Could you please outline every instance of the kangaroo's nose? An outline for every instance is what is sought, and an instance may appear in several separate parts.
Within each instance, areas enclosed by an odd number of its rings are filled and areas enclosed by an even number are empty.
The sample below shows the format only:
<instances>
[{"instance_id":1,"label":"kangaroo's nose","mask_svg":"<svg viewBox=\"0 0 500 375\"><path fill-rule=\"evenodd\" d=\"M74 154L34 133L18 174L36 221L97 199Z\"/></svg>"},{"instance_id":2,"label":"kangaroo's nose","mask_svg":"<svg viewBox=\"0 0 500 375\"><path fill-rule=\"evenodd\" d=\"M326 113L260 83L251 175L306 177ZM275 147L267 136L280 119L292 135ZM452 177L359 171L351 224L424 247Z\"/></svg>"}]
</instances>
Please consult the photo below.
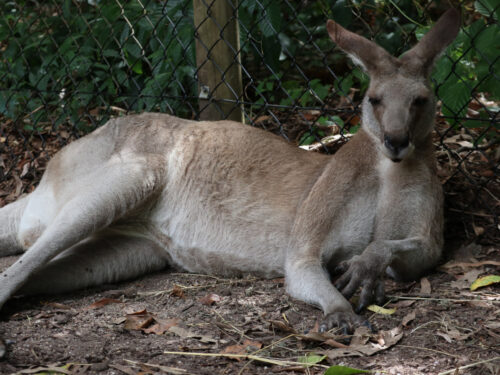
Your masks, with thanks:
<instances>
[{"instance_id":1,"label":"kangaroo's nose","mask_svg":"<svg viewBox=\"0 0 500 375\"><path fill-rule=\"evenodd\" d=\"M393 136L385 135L384 138L384 144L387 148L389 150L396 155L398 155L401 150L403 150L409 146L409 139L408 135L400 136Z\"/></svg>"}]
</instances>

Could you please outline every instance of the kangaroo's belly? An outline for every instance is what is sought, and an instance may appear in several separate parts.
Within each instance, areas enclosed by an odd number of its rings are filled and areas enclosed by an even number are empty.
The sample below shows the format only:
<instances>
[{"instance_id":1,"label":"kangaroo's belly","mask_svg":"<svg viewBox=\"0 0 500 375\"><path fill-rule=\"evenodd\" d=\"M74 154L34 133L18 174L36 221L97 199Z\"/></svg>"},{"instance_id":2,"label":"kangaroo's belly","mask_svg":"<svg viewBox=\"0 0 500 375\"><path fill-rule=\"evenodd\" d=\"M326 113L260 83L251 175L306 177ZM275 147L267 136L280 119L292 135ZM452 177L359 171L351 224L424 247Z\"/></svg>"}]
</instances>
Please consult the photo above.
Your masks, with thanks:
<instances>
[{"instance_id":1,"label":"kangaroo's belly","mask_svg":"<svg viewBox=\"0 0 500 375\"><path fill-rule=\"evenodd\" d=\"M289 234L287 230L288 226L281 222L279 218L262 212L265 208L252 210L243 215L236 210L221 210L221 207L209 209L194 196L187 202L181 199L174 201L170 199L155 210L151 218L152 228L150 232L154 238L168 253L173 264L190 272L216 274L228 276L238 276L244 274L251 273L270 278L284 275L284 260Z\"/></svg>"}]
</instances>

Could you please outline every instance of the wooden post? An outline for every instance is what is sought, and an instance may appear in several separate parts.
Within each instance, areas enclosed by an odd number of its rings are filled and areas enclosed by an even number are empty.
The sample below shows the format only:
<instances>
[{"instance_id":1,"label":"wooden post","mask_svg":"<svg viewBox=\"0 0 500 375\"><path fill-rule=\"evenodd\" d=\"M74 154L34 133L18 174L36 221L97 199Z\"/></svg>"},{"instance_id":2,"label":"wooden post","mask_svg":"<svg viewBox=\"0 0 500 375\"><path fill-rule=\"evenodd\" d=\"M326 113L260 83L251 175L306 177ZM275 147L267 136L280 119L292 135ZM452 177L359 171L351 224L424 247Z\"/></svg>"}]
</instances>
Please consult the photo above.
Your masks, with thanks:
<instances>
[{"instance_id":1,"label":"wooden post","mask_svg":"<svg viewBox=\"0 0 500 375\"><path fill-rule=\"evenodd\" d=\"M243 92L240 53L239 30L237 16L237 0L193 0L194 18L196 42L196 55L199 97L200 120L214 120L227 119L242 122L243 118L242 106L235 103L221 102L217 100L240 100Z\"/></svg>"}]
</instances>

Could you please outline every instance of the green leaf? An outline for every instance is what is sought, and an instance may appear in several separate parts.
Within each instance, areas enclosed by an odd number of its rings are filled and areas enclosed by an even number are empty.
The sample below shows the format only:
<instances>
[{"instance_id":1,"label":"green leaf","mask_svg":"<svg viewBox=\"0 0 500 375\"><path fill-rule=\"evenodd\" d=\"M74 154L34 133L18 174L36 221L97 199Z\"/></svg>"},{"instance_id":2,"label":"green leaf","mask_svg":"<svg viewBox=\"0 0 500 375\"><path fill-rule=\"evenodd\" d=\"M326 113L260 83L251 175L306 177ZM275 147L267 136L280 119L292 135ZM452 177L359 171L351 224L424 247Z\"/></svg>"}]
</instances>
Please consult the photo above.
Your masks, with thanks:
<instances>
[{"instance_id":1,"label":"green leaf","mask_svg":"<svg viewBox=\"0 0 500 375\"><path fill-rule=\"evenodd\" d=\"M439 89L438 94L442 101L442 111L445 116L455 118L464 116L466 112L471 93L469 87L464 82L460 80L453 74ZM458 122L457 120L452 120L452 125Z\"/></svg>"},{"instance_id":2,"label":"green leaf","mask_svg":"<svg viewBox=\"0 0 500 375\"><path fill-rule=\"evenodd\" d=\"M306 364L311 365L317 364L321 362L328 357L325 355L318 355L314 353L309 353L306 355L298 358L298 362Z\"/></svg>"},{"instance_id":3,"label":"green leaf","mask_svg":"<svg viewBox=\"0 0 500 375\"><path fill-rule=\"evenodd\" d=\"M474 2L474 6L477 12L486 17L492 17L497 21L499 20L500 16L500 7L498 3L498 0L479 0L481 1L476 1Z\"/></svg>"},{"instance_id":4,"label":"green leaf","mask_svg":"<svg viewBox=\"0 0 500 375\"><path fill-rule=\"evenodd\" d=\"M500 283L500 276L498 275L489 275L487 276L481 277L476 280L471 284L470 288L471 292L481 287L483 287L496 283Z\"/></svg>"},{"instance_id":5,"label":"green leaf","mask_svg":"<svg viewBox=\"0 0 500 375\"><path fill-rule=\"evenodd\" d=\"M371 373L371 371L364 370L352 368L344 366L340 366L336 365L337 366L332 366L327 369L324 374L325 375L349 375L356 374Z\"/></svg>"},{"instance_id":6,"label":"green leaf","mask_svg":"<svg viewBox=\"0 0 500 375\"><path fill-rule=\"evenodd\" d=\"M315 136L308 133L307 133L303 135L300 140L299 143L300 146L304 146L312 144L314 141L315 143L316 138Z\"/></svg>"}]
</instances>

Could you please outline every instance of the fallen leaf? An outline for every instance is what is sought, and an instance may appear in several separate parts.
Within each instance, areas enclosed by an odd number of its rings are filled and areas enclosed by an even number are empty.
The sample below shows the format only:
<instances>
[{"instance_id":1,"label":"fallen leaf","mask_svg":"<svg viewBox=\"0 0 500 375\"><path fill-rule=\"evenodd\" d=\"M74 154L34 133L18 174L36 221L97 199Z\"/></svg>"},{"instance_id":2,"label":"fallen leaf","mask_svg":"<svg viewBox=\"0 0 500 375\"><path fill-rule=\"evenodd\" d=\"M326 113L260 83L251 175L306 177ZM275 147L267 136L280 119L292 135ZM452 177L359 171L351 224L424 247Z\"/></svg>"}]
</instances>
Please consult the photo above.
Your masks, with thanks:
<instances>
[{"instance_id":1,"label":"fallen leaf","mask_svg":"<svg viewBox=\"0 0 500 375\"><path fill-rule=\"evenodd\" d=\"M298 357L298 362L310 365L315 364L317 364L321 362L328 357L325 355L320 355L313 353L308 353L304 356Z\"/></svg>"},{"instance_id":2,"label":"fallen leaf","mask_svg":"<svg viewBox=\"0 0 500 375\"><path fill-rule=\"evenodd\" d=\"M472 332L465 334L462 333L455 328L451 328L446 332L437 331L436 334L437 335L445 339L448 343L452 343L454 340L457 341L463 341L465 340L475 333L476 332Z\"/></svg>"},{"instance_id":3,"label":"fallen leaf","mask_svg":"<svg viewBox=\"0 0 500 375\"><path fill-rule=\"evenodd\" d=\"M245 347L244 345L236 344L234 345L232 345L225 347L221 354L245 354L246 352ZM240 361L241 361L241 358L237 358L236 356L235 360Z\"/></svg>"},{"instance_id":4,"label":"fallen leaf","mask_svg":"<svg viewBox=\"0 0 500 375\"><path fill-rule=\"evenodd\" d=\"M440 331L437 331L436 334L437 335L445 339L448 343L452 343L452 341L451 337L447 334Z\"/></svg>"},{"instance_id":5,"label":"fallen leaf","mask_svg":"<svg viewBox=\"0 0 500 375\"><path fill-rule=\"evenodd\" d=\"M218 341L214 339L207 336L195 333L189 330L179 326L173 326L168 329L168 332L171 332L184 339L191 338L195 338L204 343L215 343Z\"/></svg>"},{"instance_id":6,"label":"fallen leaf","mask_svg":"<svg viewBox=\"0 0 500 375\"><path fill-rule=\"evenodd\" d=\"M45 304L56 309L65 310L69 310L72 308L69 306L61 303L53 302L49 302Z\"/></svg>"},{"instance_id":7,"label":"fallen leaf","mask_svg":"<svg viewBox=\"0 0 500 375\"><path fill-rule=\"evenodd\" d=\"M147 328L146 328L142 330L146 333L153 333L158 335L162 335L172 327L176 325L181 321L177 318L167 319L154 318L154 324Z\"/></svg>"},{"instance_id":8,"label":"fallen leaf","mask_svg":"<svg viewBox=\"0 0 500 375\"><path fill-rule=\"evenodd\" d=\"M182 298L185 298L184 291L180 286L176 285L175 284L170 293L170 297L171 296Z\"/></svg>"},{"instance_id":9,"label":"fallen leaf","mask_svg":"<svg viewBox=\"0 0 500 375\"><path fill-rule=\"evenodd\" d=\"M259 342L246 339L242 344L228 345L230 346L225 347L223 351L220 353L225 354L244 354L256 351L262 347L262 343ZM240 361L240 358L234 358L239 361Z\"/></svg>"},{"instance_id":10,"label":"fallen leaf","mask_svg":"<svg viewBox=\"0 0 500 375\"><path fill-rule=\"evenodd\" d=\"M97 301L88 306L86 309L95 309L100 308L106 305L114 303L122 303L122 301L116 299L108 298L104 298L102 299Z\"/></svg>"},{"instance_id":11,"label":"fallen leaf","mask_svg":"<svg viewBox=\"0 0 500 375\"><path fill-rule=\"evenodd\" d=\"M408 324L409 323L415 319L416 315L414 311L409 313L403 318L402 323L402 325L406 327Z\"/></svg>"},{"instance_id":12,"label":"fallen leaf","mask_svg":"<svg viewBox=\"0 0 500 375\"><path fill-rule=\"evenodd\" d=\"M220 296L214 293L211 293L203 297L199 300L203 305L210 306L222 300Z\"/></svg>"},{"instance_id":13,"label":"fallen leaf","mask_svg":"<svg viewBox=\"0 0 500 375\"><path fill-rule=\"evenodd\" d=\"M142 330L150 325L154 320L153 316L145 310L138 311L133 313L127 314L126 319L124 323L124 328L130 330Z\"/></svg>"},{"instance_id":14,"label":"fallen leaf","mask_svg":"<svg viewBox=\"0 0 500 375\"><path fill-rule=\"evenodd\" d=\"M136 371L131 367L118 364L109 364L109 367L114 368L126 374L131 375L137 375L137 371Z\"/></svg>"},{"instance_id":15,"label":"fallen leaf","mask_svg":"<svg viewBox=\"0 0 500 375\"><path fill-rule=\"evenodd\" d=\"M367 310L374 312L378 314L389 315L393 314L396 310L395 308L389 308L391 309L384 308L380 306L376 305L369 305L367 308Z\"/></svg>"},{"instance_id":16,"label":"fallen leaf","mask_svg":"<svg viewBox=\"0 0 500 375\"><path fill-rule=\"evenodd\" d=\"M415 305L416 300L412 299L404 299L406 300L401 300L397 302L390 304L393 308L399 309L408 307L413 305L414 303Z\"/></svg>"},{"instance_id":17,"label":"fallen leaf","mask_svg":"<svg viewBox=\"0 0 500 375\"><path fill-rule=\"evenodd\" d=\"M479 288L487 286L496 283L500 283L500 276L496 275L488 275L479 278L474 281L470 286L470 290L473 291Z\"/></svg>"},{"instance_id":18,"label":"fallen leaf","mask_svg":"<svg viewBox=\"0 0 500 375\"><path fill-rule=\"evenodd\" d=\"M401 326L399 326L387 331L380 331L376 338L377 342L375 343L370 341L362 345L350 345L349 347L329 350L324 353L332 360L339 358L353 356L370 356L380 351L388 349L397 343L403 336L403 331Z\"/></svg>"},{"instance_id":19,"label":"fallen leaf","mask_svg":"<svg viewBox=\"0 0 500 375\"><path fill-rule=\"evenodd\" d=\"M348 346L336 341L340 335L336 335L329 332L322 332L324 333L310 331L306 334L297 334L297 338L298 338L304 341L309 341L323 343L327 344L333 347L340 348L344 348L348 347Z\"/></svg>"},{"instance_id":20,"label":"fallen leaf","mask_svg":"<svg viewBox=\"0 0 500 375\"><path fill-rule=\"evenodd\" d=\"M431 293L431 285L429 281L426 277L422 277L420 280L420 286L421 284L420 293L422 295L430 295Z\"/></svg>"},{"instance_id":21,"label":"fallen leaf","mask_svg":"<svg viewBox=\"0 0 500 375\"><path fill-rule=\"evenodd\" d=\"M261 348L263 344L260 342L247 339L243 342L243 345L245 345L246 349L248 352L257 350Z\"/></svg>"},{"instance_id":22,"label":"fallen leaf","mask_svg":"<svg viewBox=\"0 0 500 375\"><path fill-rule=\"evenodd\" d=\"M325 375L350 375L366 373L370 373L371 371L364 370L352 368L349 367L336 365L337 366L332 366L328 368L324 374Z\"/></svg>"},{"instance_id":23,"label":"fallen leaf","mask_svg":"<svg viewBox=\"0 0 500 375\"><path fill-rule=\"evenodd\" d=\"M371 330L366 326L360 326L355 329L353 336L350 343L352 345L362 345L366 344L369 340L371 336Z\"/></svg>"},{"instance_id":24,"label":"fallen leaf","mask_svg":"<svg viewBox=\"0 0 500 375\"><path fill-rule=\"evenodd\" d=\"M483 273L483 271L479 269L473 269L460 276L457 276L457 280L451 282L450 285L455 288L460 289L469 289L472 282L476 280L481 273Z\"/></svg>"},{"instance_id":25,"label":"fallen leaf","mask_svg":"<svg viewBox=\"0 0 500 375\"><path fill-rule=\"evenodd\" d=\"M254 120L252 121L256 124L259 124L266 121L270 119L270 116L268 115L263 115L258 117Z\"/></svg>"},{"instance_id":26,"label":"fallen leaf","mask_svg":"<svg viewBox=\"0 0 500 375\"><path fill-rule=\"evenodd\" d=\"M296 333L296 331L291 326L284 322L276 320L270 320L269 322L271 326L271 328L287 333Z\"/></svg>"},{"instance_id":27,"label":"fallen leaf","mask_svg":"<svg viewBox=\"0 0 500 375\"><path fill-rule=\"evenodd\" d=\"M474 232L476 236L480 236L485 233L485 228L480 226L478 226L473 223L472 224L472 225ZM484 170L483 173L485 172Z\"/></svg>"}]
</instances>

